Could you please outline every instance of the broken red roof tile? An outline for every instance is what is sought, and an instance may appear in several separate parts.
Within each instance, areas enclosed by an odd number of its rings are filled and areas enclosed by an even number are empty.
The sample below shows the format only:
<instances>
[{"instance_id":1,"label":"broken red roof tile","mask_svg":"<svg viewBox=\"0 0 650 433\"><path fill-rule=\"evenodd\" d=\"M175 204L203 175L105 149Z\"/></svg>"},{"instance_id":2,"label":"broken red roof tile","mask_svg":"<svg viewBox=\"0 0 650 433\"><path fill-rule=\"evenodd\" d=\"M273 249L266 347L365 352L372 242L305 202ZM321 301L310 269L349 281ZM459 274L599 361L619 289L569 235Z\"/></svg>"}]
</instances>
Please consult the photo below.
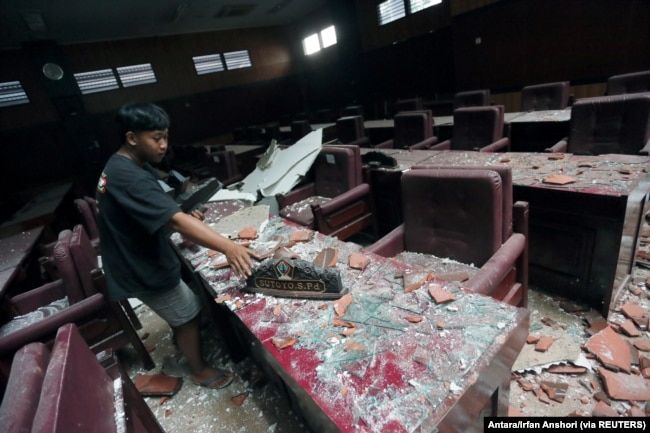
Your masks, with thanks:
<instances>
[{"instance_id":1,"label":"broken red roof tile","mask_svg":"<svg viewBox=\"0 0 650 433\"><path fill-rule=\"evenodd\" d=\"M315 233L309 230L296 230L292 232L291 231L289 238L290 241L297 242L306 242L310 241L313 237Z\"/></svg>"},{"instance_id":2,"label":"broken red roof tile","mask_svg":"<svg viewBox=\"0 0 650 433\"><path fill-rule=\"evenodd\" d=\"M600 318L593 320L588 328L586 328L586 332L590 335L594 335L606 328L608 324L607 320L601 317Z\"/></svg>"},{"instance_id":3,"label":"broken red roof tile","mask_svg":"<svg viewBox=\"0 0 650 433\"><path fill-rule=\"evenodd\" d=\"M623 305L620 310L622 314L626 316L627 318L642 317L645 315L645 311L641 306L634 304L629 304L629 303Z\"/></svg>"},{"instance_id":4,"label":"broken red roof tile","mask_svg":"<svg viewBox=\"0 0 650 433\"><path fill-rule=\"evenodd\" d=\"M336 248L327 247L320 251L320 252L313 261L314 266L327 267L332 267L336 265L338 257L338 249Z\"/></svg>"},{"instance_id":5,"label":"broken red roof tile","mask_svg":"<svg viewBox=\"0 0 650 433\"><path fill-rule=\"evenodd\" d=\"M535 347L535 351L542 352L546 352L554 342L554 338L547 336L541 336Z\"/></svg>"},{"instance_id":6,"label":"broken red roof tile","mask_svg":"<svg viewBox=\"0 0 650 433\"><path fill-rule=\"evenodd\" d=\"M403 273L403 278L404 292L407 293L419 289L424 283L430 279L430 272L408 272L408 271Z\"/></svg>"},{"instance_id":7,"label":"broken red roof tile","mask_svg":"<svg viewBox=\"0 0 650 433\"><path fill-rule=\"evenodd\" d=\"M347 340L345 344L344 349L346 352L353 351L365 351L365 347L357 342L353 340Z\"/></svg>"},{"instance_id":8,"label":"broken red roof tile","mask_svg":"<svg viewBox=\"0 0 650 433\"><path fill-rule=\"evenodd\" d=\"M536 344L539 340L539 338L540 337L529 334L527 338L527 344Z\"/></svg>"},{"instance_id":9,"label":"broken red roof tile","mask_svg":"<svg viewBox=\"0 0 650 433\"><path fill-rule=\"evenodd\" d=\"M592 412L592 416L599 417L618 417L619 415L611 406L601 401L596 406Z\"/></svg>"},{"instance_id":10,"label":"broken red roof tile","mask_svg":"<svg viewBox=\"0 0 650 433\"><path fill-rule=\"evenodd\" d=\"M639 358L639 365L641 369L644 369L650 367L650 358L647 357L643 355L640 355Z\"/></svg>"},{"instance_id":11,"label":"broken red roof tile","mask_svg":"<svg viewBox=\"0 0 650 433\"><path fill-rule=\"evenodd\" d=\"M334 318L331 325L340 327L353 328L354 326L354 324L350 322L346 321L344 321L338 318Z\"/></svg>"},{"instance_id":12,"label":"broken red roof tile","mask_svg":"<svg viewBox=\"0 0 650 433\"><path fill-rule=\"evenodd\" d=\"M620 325L620 329L623 334L632 337L636 337L640 335L640 333L636 326L630 319L626 320L621 324Z\"/></svg>"},{"instance_id":13,"label":"broken red roof tile","mask_svg":"<svg viewBox=\"0 0 650 433\"><path fill-rule=\"evenodd\" d=\"M588 413L577 409L566 415L569 417L588 417L592 416Z\"/></svg>"},{"instance_id":14,"label":"broken red roof tile","mask_svg":"<svg viewBox=\"0 0 650 433\"><path fill-rule=\"evenodd\" d=\"M646 415L645 410L638 407L634 407L633 405L628 412L628 416L633 417L646 417Z\"/></svg>"},{"instance_id":15,"label":"broken red roof tile","mask_svg":"<svg viewBox=\"0 0 650 433\"><path fill-rule=\"evenodd\" d=\"M256 229L252 227L245 227L239 231L237 236L241 239L246 239L250 240L255 239L257 238L258 234Z\"/></svg>"},{"instance_id":16,"label":"broken red roof tile","mask_svg":"<svg viewBox=\"0 0 650 433\"><path fill-rule=\"evenodd\" d=\"M512 406L509 406L508 409L508 417L524 417L525 415L520 411Z\"/></svg>"},{"instance_id":17,"label":"broken red roof tile","mask_svg":"<svg viewBox=\"0 0 650 433\"><path fill-rule=\"evenodd\" d=\"M217 304L221 304L231 299L233 297L229 294L225 294L220 296L214 299Z\"/></svg>"},{"instance_id":18,"label":"broken red roof tile","mask_svg":"<svg viewBox=\"0 0 650 433\"><path fill-rule=\"evenodd\" d=\"M646 352L650 352L650 339L644 338L640 338L642 339L637 339L633 342L634 346L635 347L640 350Z\"/></svg>"},{"instance_id":19,"label":"broken red roof tile","mask_svg":"<svg viewBox=\"0 0 650 433\"><path fill-rule=\"evenodd\" d=\"M607 327L587 340L585 347L588 351L594 354L602 364L615 370L622 370L629 373L631 367L630 352L628 344L625 340L610 327Z\"/></svg>"},{"instance_id":20,"label":"broken red roof tile","mask_svg":"<svg viewBox=\"0 0 650 433\"><path fill-rule=\"evenodd\" d=\"M598 367L598 372L603 381L606 392L610 398L618 400L634 400L641 401L650 400L650 381L640 376L623 373L619 373L613 372L603 367Z\"/></svg>"},{"instance_id":21,"label":"broken red roof tile","mask_svg":"<svg viewBox=\"0 0 650 433\"><path fill-rule=\"evenodd\" d=\"M248 392L243 392L232 397L231 400L235 405L240 406L242 405L248 396L249 395Z\"/></svg>"},{"instance_id":22,"label":"broken red roof tile","mask_svg":"<svg viewBox=\"0 0 650 433\"><path fill-rule=\"evenodd\" d=\"M446 303L456 300L455 299L454 295L443 287L434 284L430 285L428 290L430 294L434 300L437 304Z\"/></svg>"},{"instance_id":23,"label":"broken red roof tile","mask_svg":"<svg viewBox=\"0 0 650 433\"><path fill-rule=\"evenodd\" d=\"M639 330L644 331L648 329L649 318L646 316L642 317L635 317L631 319L635 323Z\"/></svg>"},{"instance_id":24,"label":"broken red roof tile","mask_svg":"<svg viewBox=\"0 0 650 433\"><path fill-rule=\"evenodd\" d=\"M406 320L412 323L420 323L423 319L423 317L419 316L406 316Z\"/></svg>"},{"instance_id":25,"label":"broken red roof tile","mask_svg":"<svg viewBox=\"0 0 650 433\"><path fill-rule=\"evenodd\" d=\"M550 400L547 394L540 388L535 391L535 394L539 401L544 402L542 403L550 404Z\"/></svg>"},{"instance_id":26,"label":"broken red roof tile","mask_svg":"<svg viewBox=\"0 0 650 433\"><path fill-rule=\"evenodd\" d=\"M345 295L335 301L334 302L334 308L335 312L338 317L344 315L348 307L352 302L353 299L351 294L345 294Z\"/></svg>"},{"instance_id":27,"label":"broken red roof tile","mask_svg":"<svg viewBox=\"0 0 650 433\"><path fill-rule=\"evenodd\" d=\"M558 322L554 319L547 317L545 317L540 320L545 324L545 325L555 329L566 329L568 325Z\"/></svg>"},{"instance_id":28,"label":"broken red roof tile","mask_svg":"<svg viewBox=\"0 0 650 433\"><path fill-rule=\"evenodd\" d=\"M557 174L552 174L542 179L542 182L548 184L564 185L565 184L576 182L576 179L572 177L567 175Z\"/></svg>"},{"instance_id":29,"label":"broken red roof tile","mask_svg":"<svg viewBox=\"0 0 650 433\"><path fill-rule=\"evenodd\" d=\"M561 403L564 401L568 387L568 383L563 383L546 381L542 381L540 385L542 390L553 400Z\"/></svg>"},{"instance_id":30,"label":"broken red roof tile","mask_svg":"<svg viewBox=\"0 0 650 433\"><path fill-rule=\"evenodd\" d=\"M349 259L349 264L350 268L363 270L371 261L370 257L360 253L355 252L355 253L350 254Z\"/></svg>"},{"instance_id":31,"label":"broken red roof tile","mask_svg":"<svg viewBox=\"0 0 650 433\"><path fill-rule=\"evenodd\" d=\"M596 392L593 396L597 401L602 401L609 405L611 405L611 401L605 392L601 390L601 391Z\"/></svg>"},{"instance_id":32,"label":"broken red roof tile","mask_svg":"<svg viewBox=\"0 0 650 433\"><path fill-rule=\"evenodd\" d=\"M296 341L296 339L292 337L286 336L275 336L277 337L272 337L272 342L277 349L281 350L294 345Z\"/></svg>"}]
</instances>

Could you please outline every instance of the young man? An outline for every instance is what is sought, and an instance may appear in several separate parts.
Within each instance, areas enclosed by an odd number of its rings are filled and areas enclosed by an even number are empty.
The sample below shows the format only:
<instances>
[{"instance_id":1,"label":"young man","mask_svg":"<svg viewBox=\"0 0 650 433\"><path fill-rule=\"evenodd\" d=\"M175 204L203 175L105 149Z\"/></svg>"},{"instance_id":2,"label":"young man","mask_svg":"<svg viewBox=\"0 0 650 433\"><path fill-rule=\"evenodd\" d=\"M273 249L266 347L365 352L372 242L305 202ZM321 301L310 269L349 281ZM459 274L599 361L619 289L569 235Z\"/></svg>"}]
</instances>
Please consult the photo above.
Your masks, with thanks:
<instances>
[{"instance_id":1,"label":"young man","mask_svg":"<svg viewBox=\"0 0 650 433\"><path fill-rule=\"evenodd\" d=\"M200 327L200 304L197 297L181 278L181 264L169 241L170 232L176 231L197 244L224 253L232 269L241 277L249 277L253 265L249 250L218 234L201 221L202 214L196 212L191 216L181 211L176 202L163 191L151 164L160 163L168 148L169 117L164 110L153 104L132 103L124 105L118 112L116 120L122 146L109 159L99 179L96 196L99 209L99 226L103 267L106 277L109 296L115 299L138 298L169 323L181 354L187 359L190 370L190 380L196 384L211 388L223 388L233 380L228 374L206 363L201 352Z\"/></svg>"}]
</instances>

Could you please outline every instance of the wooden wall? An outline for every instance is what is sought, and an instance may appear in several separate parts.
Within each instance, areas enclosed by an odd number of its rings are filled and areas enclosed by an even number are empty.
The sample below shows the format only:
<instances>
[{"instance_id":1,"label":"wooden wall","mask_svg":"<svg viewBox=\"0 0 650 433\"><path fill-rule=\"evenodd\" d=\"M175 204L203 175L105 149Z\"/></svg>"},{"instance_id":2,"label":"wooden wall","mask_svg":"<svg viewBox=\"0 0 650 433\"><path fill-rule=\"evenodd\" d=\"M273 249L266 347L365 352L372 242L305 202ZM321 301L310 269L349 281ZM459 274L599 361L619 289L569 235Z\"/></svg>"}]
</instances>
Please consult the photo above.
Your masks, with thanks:
<instances>
[{"instance_id":1,"label":"wooden wall","mask_svg":"<svg viewBox=\"0 0 650 433\"><path fill-rule=\"evenodd\" d=\"M452 18L453 46L457 90L490 88L494 94L518 93L524 85L570 80L574 97L598 96L604 94L604 84L608 76L621 73L650 69L650 7L646 0L521 0L505 0ZM511 111L516 111L518 104L505 107ZM509 100L517 95L496 97Z\"/></svg>"},{"instance_id":2,"label":"wooden wall","mask_svg":"<svg viewBox=\"0 0 650 433\"><path fill-rule=\"evenodd\" d=\"M31 99L31 104L0 108L0 184L23 186L85 170L90 180L116 145L112 123L113 112L126 101L137 100L157 102L170 112L172 119L172 143L187 143L226 133L239 126L268 122L299 112L362 102L370 117L383 115L382 107L398 98L419 96L428 101L448 100L456 91L490 87L495 103L503 103L510 112L519 108L519 91L524 85L559 80L570 80L575 98L602 95L608 75L650 69L650 9L646 0L445 0L442 4L381 27L377 26L377 0L330 0L327 7L286 28L268 28L82 44L56 47L67 72L82 72L95 69L151 62L157 75L158 83L90 95L66 95L57 99L45 87L32 49L0 51L0 82L20 79ZM191 60L192 56L248 48L254 67L250 69L196 76ZM317 56L302 56L301 38L330 24L336 24L339 44Z\"/></svg>"}]
</instances>

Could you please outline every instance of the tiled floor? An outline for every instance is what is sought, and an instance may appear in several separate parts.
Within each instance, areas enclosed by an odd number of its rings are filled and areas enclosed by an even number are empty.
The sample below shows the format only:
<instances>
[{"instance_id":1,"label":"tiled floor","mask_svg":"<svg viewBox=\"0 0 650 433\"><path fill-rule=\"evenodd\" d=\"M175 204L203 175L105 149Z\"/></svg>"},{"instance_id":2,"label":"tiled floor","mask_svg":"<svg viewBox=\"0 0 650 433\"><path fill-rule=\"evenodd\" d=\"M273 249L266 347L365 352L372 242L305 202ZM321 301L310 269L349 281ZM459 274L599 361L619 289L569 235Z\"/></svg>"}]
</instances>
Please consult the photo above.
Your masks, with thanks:
<instances>
[{"instance_id":1,"label":"tiled floor","mask_svg":"<svg viewBox=\"0 0 650 433\"><path fill-rule=\"evenodd\" d=\"M571 302L533 287L529 297L529 308L531 313L530 336L553 337L553 343L547 352L536 352L533 344L525 346L516 362L512 377L510 398L511 414L522 416L552 416L618 414L622 416L645 415L645 401L634 401L610 398L597 370L603 365L594 355L583 349L594 331L588 332L589 323L598 323L593 319L603 317L594 311ZM184 432L190 430L196 432L300 432L308 431L275 390L272 383L266 381L251 359L234 364L213 329L208 326L204 331L206 352L210 361L218 365L223 365L236 373L236 380L228 387L221 390L208 390L194 385L186 378L182 389L171 398L147 397L147 401L167 432ZM170 331L164 322L143 305L136 309L143 324L142 335L157 365L155 372L165 369L166 359L174 355ZM649 268L637 266L627 291L619 298L618 307L627 304L640 305L645 312L650 311L650 291L644 283L650 274ZM122 356L132 379L145 372L127 349ZM645 363L644 351L633 349L631 377L638 378ZM576 374L551 373L550 366L571 366L584 367L584 372ZM608 319L609 326L617 331L626 318L621 312L615 312ZM620 332L616 334L633 344L648 338L645 328L640 330L639 336L630 337ZM240 406L233 401L240 396L246 396ZM177 368L165 372L181 374ZM643 243L641 249L646 250L647 246Z\"/></svg>"}]
</instances>

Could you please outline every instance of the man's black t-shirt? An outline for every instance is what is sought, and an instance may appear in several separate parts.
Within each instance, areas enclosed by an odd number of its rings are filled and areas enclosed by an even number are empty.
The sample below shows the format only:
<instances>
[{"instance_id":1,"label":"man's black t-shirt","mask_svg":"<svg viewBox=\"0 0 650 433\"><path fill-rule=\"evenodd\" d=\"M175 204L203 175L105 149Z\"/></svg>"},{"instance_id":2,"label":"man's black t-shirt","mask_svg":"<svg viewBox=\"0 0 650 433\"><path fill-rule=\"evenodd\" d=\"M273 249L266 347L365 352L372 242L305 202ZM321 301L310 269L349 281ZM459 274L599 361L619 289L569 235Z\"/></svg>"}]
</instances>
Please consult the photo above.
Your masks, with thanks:
<instances>
[{"instance_id":1,"label":"man's black t-shirt","mask_svg":"<svg viewBox=\"0 0 650 433\"><path fill-rule=\"evenodd\" d=\"M169 290L175 287L180 281L180 262L169 241L170 231L165 225L173 215L181 210L174 200L163 191L152 167L148 163L141 167L129 158L115 154L108 160L98 183L96 197L98 201L99 213L98 225L101 244L101 252L103 267L106 277L108 293L112 299L120 299Z\"/></svg>"}]
</instances>

